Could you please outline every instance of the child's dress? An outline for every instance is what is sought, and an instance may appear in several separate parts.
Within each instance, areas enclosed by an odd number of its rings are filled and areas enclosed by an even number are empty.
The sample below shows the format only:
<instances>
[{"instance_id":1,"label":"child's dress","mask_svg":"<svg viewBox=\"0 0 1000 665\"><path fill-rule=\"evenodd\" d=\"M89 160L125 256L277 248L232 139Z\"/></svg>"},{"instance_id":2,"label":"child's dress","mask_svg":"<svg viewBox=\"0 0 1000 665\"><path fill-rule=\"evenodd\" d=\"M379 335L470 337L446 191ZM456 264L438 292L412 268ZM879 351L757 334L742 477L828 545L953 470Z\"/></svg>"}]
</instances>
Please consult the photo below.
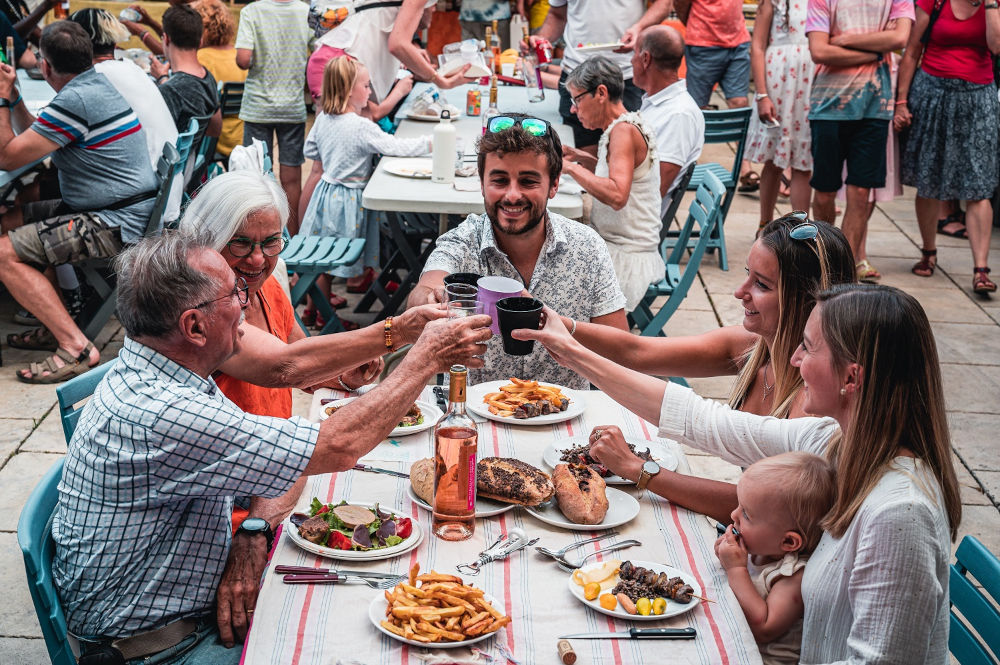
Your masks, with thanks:
<instances>
[{"instance_id":1,"label":"child's dress","mask_svg":"<svg viewBox=\"0 0 1000 665\"><path fill-rule=\"evenodd\" d=\"M353 265L335 269L332 274L339 277L354 277L361 274L365 266L379 267L379 222L377 214L362 207L362 191L374 171L374 157L380 154L398 156L416 156L430 152L431 136L402 139L386 133L373 122L355 113L350 112L337 115L319 113L305 143L305 156L323 163L323 174L310 199L300 230L300 234L366 239L365 249L361 259Z\"/></svg>"},{"instance_id":2,"label":"child's dress","mask_svg":"<svg viewBox=\"0 0 1000 665\"><path fill-rule=\"evenodd\" d=\"M766 599L771 589L780 579L792 576L806 565L807 557L793 551L792 553L786 553L781 560L759 566L751 566L749 571L755 588L762 598ZM798 664L802 637L802 619L800 618L785 634L766 644L757 644L765 665L792 664Z\"/></svg>"}]
</instances>

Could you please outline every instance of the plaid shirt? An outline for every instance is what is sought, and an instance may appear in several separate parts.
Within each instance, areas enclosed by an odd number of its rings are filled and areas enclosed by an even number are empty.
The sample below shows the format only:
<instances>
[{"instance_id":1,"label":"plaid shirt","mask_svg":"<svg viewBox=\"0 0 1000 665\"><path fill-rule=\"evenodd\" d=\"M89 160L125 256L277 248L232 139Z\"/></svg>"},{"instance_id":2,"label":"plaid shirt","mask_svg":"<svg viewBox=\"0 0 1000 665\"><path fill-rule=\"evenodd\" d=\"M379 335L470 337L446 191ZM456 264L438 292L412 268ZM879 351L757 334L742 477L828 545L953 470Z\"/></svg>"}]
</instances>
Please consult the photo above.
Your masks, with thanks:
<instances>
[{"instance_id":1,"label":"plaid shirt","mask_svg":"<svg viewBox=\"0 0 1000 665\"><path fill-rule=\"evenodd\" d=\"M286 492L300 475L314 452L319 426L295 417L289 420L246 414L222 394L211 378L203 378L147 347L127 338L116 365L109 371L82 412L68 450L52 531L56 544L53 573L71 632L77 635L123 637L152 629L177 619L202 615L212 608L230 545L233 495L276 497Z\"/></svg>"}]
</instances>

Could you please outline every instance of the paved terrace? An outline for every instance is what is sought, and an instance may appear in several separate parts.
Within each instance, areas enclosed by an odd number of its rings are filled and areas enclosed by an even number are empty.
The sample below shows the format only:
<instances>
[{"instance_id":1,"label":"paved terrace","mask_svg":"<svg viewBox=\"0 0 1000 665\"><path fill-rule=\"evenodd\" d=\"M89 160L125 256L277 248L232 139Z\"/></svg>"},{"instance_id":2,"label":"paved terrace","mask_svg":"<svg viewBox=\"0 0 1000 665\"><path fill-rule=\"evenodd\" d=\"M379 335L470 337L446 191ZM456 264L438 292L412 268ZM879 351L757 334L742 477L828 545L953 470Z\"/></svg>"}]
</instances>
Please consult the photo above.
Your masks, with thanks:
<instances>
[{"instance_id":1,"label":"paved terrace","mask_svg":"<svg viewBox=\"0 0 1000 665\"><path fill-rule=\"evenodd\" d=\"M1000 461L997 454L997 434L1000 430L1000 297L984 301L971 292L971 259L967 241L939 236L939 268L932 279L918 278L908 271L918 256L919 236L912 203L913 191L908 189L903 198L877 206L871 221L867 248L873 264L884 274L884 283L905 289L919 299L926 310L936 335L946 390L948 414L964 509L960 535L974 534L993 551L1000 554ZM48 663L46 652L25 582L22 559L16 541L16 522L28 494L45 472L66 450L53 387L24 385L14 380L13 367L42 358L42 353L3 349L4 366L0 371L0 585L7 600L0 605L0 661L7 663ZM743 263L758 224L756 196L737 195L726 224L731 270L721 272L713 255L705 258L699 281L666 328L669 335L688 334L742 322L742 309L732 294L744 275ZM694 473L734 481L738 470L714 458L693 452L691 461ZM705 396L724 399L728 394L732 378L693 380L692 385ZM122 332L113 319L99 339L104 359L112 359L121 345ZM10 295L0 295L0 335L24 329L10 323L14 307ZM708 147L706 156L730 161L731 157L724 147ZM1000 233L993 234L993 267L1000 268ZM306 415L309 402L307 394L297 393L296 413ZM787 210L787 200L779 200L779 208Z\"/></svg>"}]
</instances>

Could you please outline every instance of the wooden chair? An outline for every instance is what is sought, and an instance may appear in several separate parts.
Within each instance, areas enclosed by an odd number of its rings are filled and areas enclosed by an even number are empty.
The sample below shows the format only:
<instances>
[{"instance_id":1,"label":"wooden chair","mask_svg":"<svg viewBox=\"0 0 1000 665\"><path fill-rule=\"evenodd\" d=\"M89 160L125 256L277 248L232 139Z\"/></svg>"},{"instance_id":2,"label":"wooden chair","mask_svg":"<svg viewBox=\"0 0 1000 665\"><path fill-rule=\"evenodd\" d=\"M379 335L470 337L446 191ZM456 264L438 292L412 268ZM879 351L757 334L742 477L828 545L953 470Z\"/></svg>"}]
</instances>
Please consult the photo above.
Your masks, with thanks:
<instances>
[{"instance_id":1,"label":"wooden chair","mask_svg":"<svg viewBox=\"0 0 1000 665\"><path fill-rule=\"evenodd\" d=\"M285 261L288 271L298 274L298 280L291 289L291 301L294 309L308 295L312 296L314 304L318 312L327 322L319 334L345 331L339 318L316 284L319 277L334 268L353 265L361 258L365 245L365 238L343 238L296 235L288 244L280 256ZM309 336L308 330L296 312L295 317L303 331Z\"/></svg>"},{"instance_id":2,"label":"wooden chair","mask_svg":"<svg viewBox=\"0 0 1000 665\"><path fill-rule=\"evenodd\" d=\"M961 665L996 665L1000 656L1000 612L996 606L1000 601L1000 560L973 536L965 536L956 551L956 562L950 566L950 602L951 606L949 648L952 655Z\"/></svg>"},{"instance_id":3,"label":"wooden chair","mask_svg":"<svg viewBox=\"0 0 1000 665\"><path fill-rule=\"evenodd\" d=\"M705 252L711 241L713 228L720 223L722 202L726 189L714 173L708 172L704 177L689 208L688 218L676 237L673 246L669 247L669 238L661 242L661 251L666 267L664 279L648 288L646 294L635 310L629 313L630 323L638 328L642 336L665 336L662 329L686 296L695 278ZM697 237L685 266L680 265L692 237ZM667 300L654 314L652 307L654 300L661 296L666 296Z\"/></svg>"},{"instance_id":4,"label":"wooden chair","mask_svg":"<svg viewBox=\"0 0 1000 665\"><path fill-rule=\"evenodd\" d=\"M715 175L725 188L725 197L722 203L720 220L714 229L708 247L708 251L719 250L719 265L722 270L728 270L728 264L724 233L724 222L736 193L748 127L752 109L747 107L734 109L713 111L703 111L706 125L705 130L705 144L711 144L735 142L736 146L734 160L730 169L716 162L697 164L687 188L688 191L696 191L709 172ZM697 234L688 239L689 247L693 247L698 238Z\"/></svg>"}]
</instances>

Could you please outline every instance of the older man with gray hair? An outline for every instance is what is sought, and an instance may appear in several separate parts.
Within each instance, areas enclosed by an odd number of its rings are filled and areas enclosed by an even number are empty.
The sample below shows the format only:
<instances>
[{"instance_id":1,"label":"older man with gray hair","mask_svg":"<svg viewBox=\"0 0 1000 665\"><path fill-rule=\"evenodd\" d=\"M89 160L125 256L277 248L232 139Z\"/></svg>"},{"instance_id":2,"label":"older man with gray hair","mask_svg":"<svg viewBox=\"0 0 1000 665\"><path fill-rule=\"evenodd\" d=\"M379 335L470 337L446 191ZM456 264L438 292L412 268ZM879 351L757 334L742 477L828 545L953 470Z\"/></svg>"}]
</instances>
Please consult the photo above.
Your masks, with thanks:
<instances>
[{"instance_id":1,"label":"older man with gray hair","mask_svg":"<svg viewBox=\"0 0 1000 665\"><path fill-rule=\"evenodd\" d=\"M481 367L482 342L490 337L488 316L430 322L400 366L378 388L346 405L322 423L249 415L222 395L212 378L213 371L240 349L247 288L219 254L188 234L173 233L144 240L122 253L118 266L119 281L118 314L127 335L121 354L83 410L67 454L52 531L56 546L53 574L71 633L80 640L83 664L136 662L153 657L153 662L238 663L241 653L218 639L221 631L243 634L254 609L255 593L246 593L246 605L233 604L231 616L212 616L215 595L226 564L232 536L230 518L235 493L274 498L286 492L300 476L350 469L358 458L378 444L404 415L431 376L457 362Z\"/></svg>"},{"instance_id":2,"label":"older man with gray hair","mask_svg":"<svg viewBox=\"0 0 1000 665\"><path fill-rule=\"evenodd\" d=\"M674 190L681 172L699 158L704 144L705 122L699 106L688 92L685 79L679 77L678 72L685 49L684 39L678 31L666 25L657 25L646 29L642 32L632 56L633 79L637 86L645 91L640 112L655 132L660 173L661 216L665 213L670 199L668 195Z\"/></svg>"}]
</instances>

